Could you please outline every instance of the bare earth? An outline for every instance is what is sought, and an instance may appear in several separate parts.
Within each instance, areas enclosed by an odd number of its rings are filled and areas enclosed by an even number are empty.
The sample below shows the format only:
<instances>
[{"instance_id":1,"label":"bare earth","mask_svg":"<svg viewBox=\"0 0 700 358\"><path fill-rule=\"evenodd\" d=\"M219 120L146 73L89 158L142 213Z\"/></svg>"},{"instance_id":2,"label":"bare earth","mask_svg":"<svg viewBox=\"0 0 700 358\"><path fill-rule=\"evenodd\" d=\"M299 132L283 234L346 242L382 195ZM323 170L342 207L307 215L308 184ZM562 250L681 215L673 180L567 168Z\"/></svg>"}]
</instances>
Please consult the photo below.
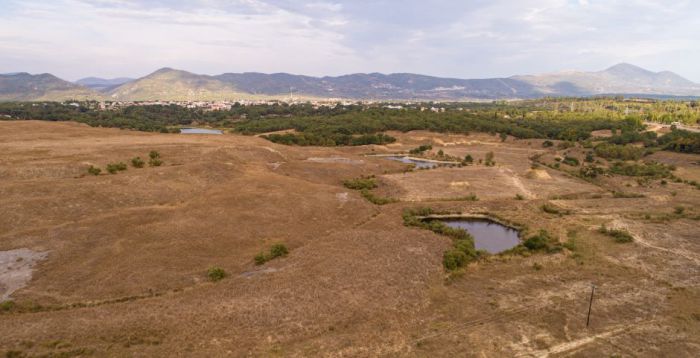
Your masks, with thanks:
<instances>
[{"instance_id":1,"label":"bare earth","mask_svg":"<svg viewBox=\"0 0 700 358\"><path fill-rule=\"evenodd\" d=\"M22 271L34 273L24 287L9 293L17 308L0 312L0 352L32 356L316 356L363 357L369 356L580 357L640 356L695 357L700 355L700 221L700 190L681 183L638 185L633 178L604 178L601 185L588 183L561 171L548 168L530 169L533 154L559 155L536 140L501 140L489 135L452 136L420 132L396 135L400 141L387 147L307 148L276 145L258 137L160 134L96 128L74 123L0 122L0 254L14 250L43 254L22 265ZM467 213L489 213L526 226L529 233L545 228L563 241L573 237L577 248L563 253L492 257L471 266L457 277L448 277L442 266L442 252L450 246L448 238L402 225L401 210L418 205ZM403 173L404 164L366 155L410 149L428 143L450 155L482 158L488 150L495 153L496 167L472 166ZM96 176L87 175L86 168L148 155L149 150L160 151L165 165ZM342 185L342 180L370 174L377 175L382 186L375 192L401 201L378 207ZM657 160L678 165L677 175L686 179L700 178L700 156L657 152ZM252 257L280 241L290 248L289 255L256 267ZM602 224L626 229L636 237L634 243L618 244L595 230ZM221 266L229 276L215 284L206 280L206 270L212 266ZM591 283L597 286L590 327L585 327ZM546 202L571 212L567 215L546 214L539 208ZM612 198L611 190L644 194L642 198ZM0 267L0 284L7 282L10 271ZM685 208L685 216L672 216L677 205ZM454 200L475 193L480 201Z\"/></svg>"}]
</instances>

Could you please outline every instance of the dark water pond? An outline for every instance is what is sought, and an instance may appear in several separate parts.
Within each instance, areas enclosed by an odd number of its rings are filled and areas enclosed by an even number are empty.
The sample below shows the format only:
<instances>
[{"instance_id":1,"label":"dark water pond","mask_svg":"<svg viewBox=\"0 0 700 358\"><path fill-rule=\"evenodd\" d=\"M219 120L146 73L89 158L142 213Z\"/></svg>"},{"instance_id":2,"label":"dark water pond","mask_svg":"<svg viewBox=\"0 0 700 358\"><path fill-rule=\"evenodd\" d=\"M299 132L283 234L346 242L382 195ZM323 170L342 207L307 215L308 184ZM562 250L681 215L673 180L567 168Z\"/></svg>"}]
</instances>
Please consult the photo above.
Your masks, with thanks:
<instances>
[{"instance_id":1,"label":"dark water pond","mask_svg":"<svg viewBox=\"0 0 700 358\"><path fill-rule=\"evenodd\" d=\"M422 160L414 159L404 156L387 156L383 158L390 160L399 161L403 163L410 164L414 164L418 168L433 168L441 165L440 163Z\"/></svg>"},{"instance_id":2,"label":"dark water pond","mask_svg":"<svg viewBox=\"0 0 700 358\"><path fill-rule=\"evenodd\" d=\"M520 243L518 230L508 227L487 219L472 219L474 218L464 219L447 219L442 221L447 225L454 228L460 228L466 230L474 237L476 250L484 250L490 253L495 254L512 248L516 246Z\"/></svg>"},{"instance_id":3,"label":"dark water pond","mask_svg":"<svg viewBox=\"0 0 700 358\"><path fill-rule=\"evenodd\" d=\"M181 134L222 134L224 133L220 130L214 129L191 128L181 128L180 131Z\"/></svg>"}]
</instances>

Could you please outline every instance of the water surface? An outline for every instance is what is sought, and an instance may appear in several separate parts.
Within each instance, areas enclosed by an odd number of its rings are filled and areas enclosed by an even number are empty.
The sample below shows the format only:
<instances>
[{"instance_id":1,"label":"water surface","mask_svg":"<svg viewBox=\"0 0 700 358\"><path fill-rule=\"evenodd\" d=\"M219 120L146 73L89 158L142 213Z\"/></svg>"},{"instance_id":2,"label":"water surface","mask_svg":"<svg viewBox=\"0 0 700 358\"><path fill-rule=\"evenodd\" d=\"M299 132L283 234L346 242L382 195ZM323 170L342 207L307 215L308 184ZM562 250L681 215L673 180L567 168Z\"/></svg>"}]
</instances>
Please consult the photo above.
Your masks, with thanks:
<instances>
[{"instance_id":1,"label":"water surface","mask_svg":"<svg viewBox=\"0 0 700 358\"><path fill-rule=\"evenodd\" d=\"M447 219L442 221L447 225L451 227L464 229L474 237L476 250L484 250L490 253L495 254L512 248L516 246L520 243L518 230L508 227L487 219L463 218L458 219Z\"/></svg>"},{"instance_id":2,"label":"water surface","mask_svg":"<svg viewBox=\"0 0 700 358\"><path fill-rule=\"evenodd\" d=\"M433 162L425 160L413 159L406 156L385 156L386 159L391 160L397 161L408 164L414 164L418 168L434 168L442 164L441 163Z\"/></svg>"},{"instance_id":3,"label":"water surface","mask_svg":"<svg viewBox=\"0 0 700 358\"><path fill-rule=\"evenodd\" d=\"M181 134L223 134L223 131L215 129L192 128L191 128L181 128L180 131Z\"/></svg>"}]
</instances>

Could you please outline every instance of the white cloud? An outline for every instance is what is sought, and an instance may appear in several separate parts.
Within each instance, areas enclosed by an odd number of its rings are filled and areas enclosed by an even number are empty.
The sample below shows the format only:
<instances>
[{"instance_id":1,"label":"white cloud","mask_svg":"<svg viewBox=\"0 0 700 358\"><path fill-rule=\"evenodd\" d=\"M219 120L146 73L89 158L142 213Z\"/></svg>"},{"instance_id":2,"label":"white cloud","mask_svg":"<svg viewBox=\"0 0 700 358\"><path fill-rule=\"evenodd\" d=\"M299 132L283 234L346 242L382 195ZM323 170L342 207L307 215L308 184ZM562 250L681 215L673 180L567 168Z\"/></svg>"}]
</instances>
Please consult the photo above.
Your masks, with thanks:
<instances>
[{"instance_id":1,"label":"white cloud","mask_svg":"<svg viewBox=\"0 0 700 358\"><path fill-rule=\"evenodd\" d=\"M696 50L696 34L700 32L700 3L692 1L619 0L475 0L464 1L433 0L429 3L417 0L374 1L342 0L329 1L257 0L161 0L143 1L121 0L58 0L49 2L34 0L0 0L0 44L0 72L24 71L53 73L71 79L90 75L109 76L141 76L165 65L201 73L240 72L244 71L287 72L320 75L360 72L415 72L455 77L486 77L569 69L598 70L618 62L630 62L656 70L670 69L700 82L700 69L693 65L700 61L700 50Z\"/></svg>"}]
</instances>

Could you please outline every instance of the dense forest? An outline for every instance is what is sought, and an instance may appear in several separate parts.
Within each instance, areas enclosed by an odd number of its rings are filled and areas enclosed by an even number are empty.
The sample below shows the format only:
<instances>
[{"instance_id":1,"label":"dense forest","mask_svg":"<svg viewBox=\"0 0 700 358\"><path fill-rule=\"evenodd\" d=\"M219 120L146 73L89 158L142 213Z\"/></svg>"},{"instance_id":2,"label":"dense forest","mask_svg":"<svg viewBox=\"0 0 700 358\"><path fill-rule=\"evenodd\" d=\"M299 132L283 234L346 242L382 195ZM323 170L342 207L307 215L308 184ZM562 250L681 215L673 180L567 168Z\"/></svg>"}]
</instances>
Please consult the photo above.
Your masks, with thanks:
<instances>
[{"instance_id":1,"label":"dense forest","mask_svg":"<svg viewBox=\"0 0 700 358\"><path fill-rule=\"evenodd\" d=\"M633 159L642 156L642 151L627 145L633 143L642 143L647 147L657 146L669 150L700 154L700 134L677 129L657 139L656 133L644 131L644 122L650 120L667 123L695 124L700 118L700 105L695 101L630 100L620 98L559 98L510 102L500 101L477 103L430 103L402 104L389 107L387 103L316 106L309 103L293 104L280 103L253 105L234 104L230 109L210 111L176 105L132 105L101 111L98 102L43 102L39 103L13 102L0 103L0 118L15 120L75 121L101 127L113 127L145 131L176 132L183 126L210 126L229 130L244 134L264 134L265 139L282 144L323 146L385 144L396 140L385 131L426 130L445 133L460 133L481 132L521 138L541 138L572 142L589 140L592 131L605 129L613 131L613 136L607 139L608 145L595 148L599 156L620 159Z\"/></svg>"}]
</instances>

